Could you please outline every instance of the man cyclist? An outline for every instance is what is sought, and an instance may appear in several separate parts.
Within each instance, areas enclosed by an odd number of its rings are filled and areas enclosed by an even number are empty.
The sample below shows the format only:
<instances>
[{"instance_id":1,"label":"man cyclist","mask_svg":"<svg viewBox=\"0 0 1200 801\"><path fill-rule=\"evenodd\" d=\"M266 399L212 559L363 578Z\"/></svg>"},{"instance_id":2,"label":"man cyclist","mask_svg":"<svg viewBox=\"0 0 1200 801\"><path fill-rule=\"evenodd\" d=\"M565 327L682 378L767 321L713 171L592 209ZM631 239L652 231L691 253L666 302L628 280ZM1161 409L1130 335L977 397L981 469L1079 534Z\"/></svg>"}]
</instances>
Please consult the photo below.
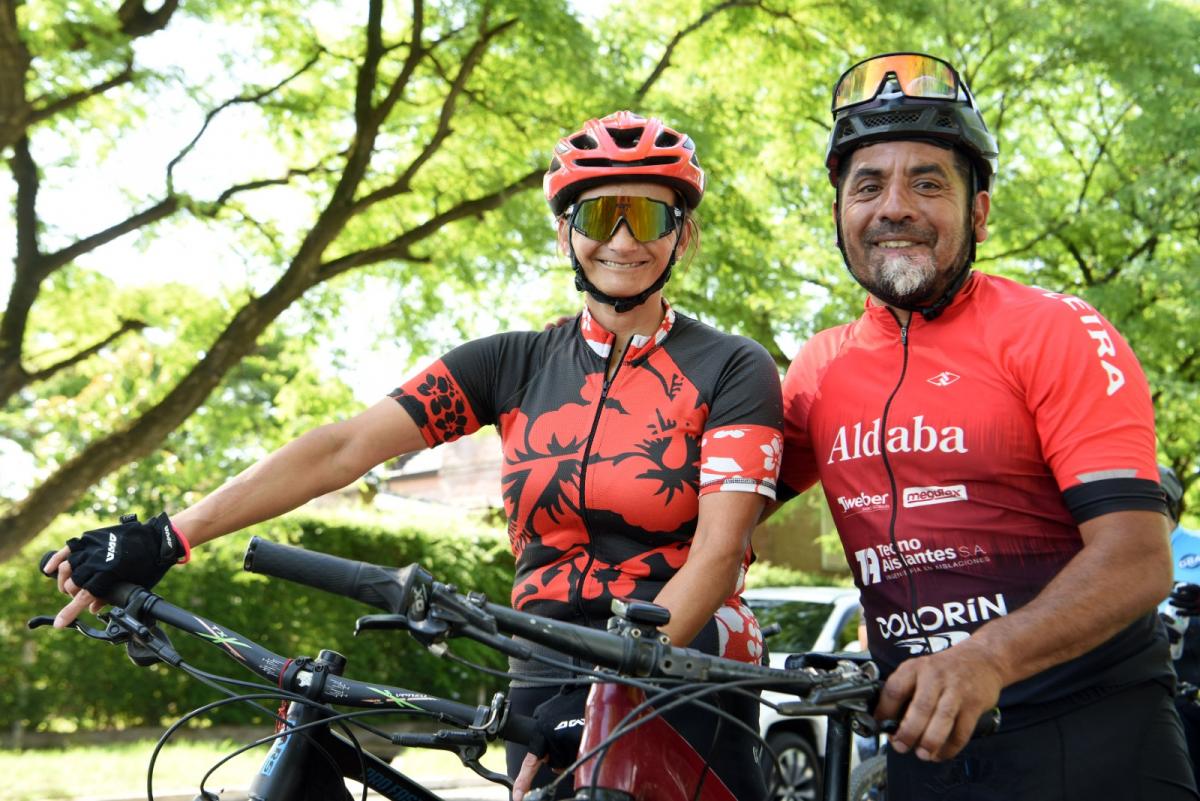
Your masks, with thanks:
<instances>
[{"instance_id":1,"label":"man cyclist","mask_svg":"<svg viewBox=\"0 0 1200 801\"><path fill-rule=\"evenodd\" d=\"M761 632L741 595L752 530L767 500L774 499L782 442L778 370L764 347L676 313L662 296L677 258L695 241L692 213L704 195L705 177L690 137L651 117L620 110L560 139L543 183L563 254L569 258L585 306L572 323L540 332L506 332L466 343L439 358L385 398L355 417L311 431L271 455L189 509L86 533L55 554L46 567L73 598L55 621L63 626L120 580L152 586L191 543L201 543L269 518L356 480L372 466L399 455L447 442L492 423L499 429L504 455L502 481L510 542L517 562L511 605L526 612L603 628L615 597L653 601L672 612L663 632L675 643L755 664L763 659ZM725 784L737 798L761 797L765 790L757 764L757 699L730 691L713 702L743 727L691 707L663 715L692 744L712 771L704 780ZM569 734L583 714L584 694L557 694L572 675L535 661L513 660L512 708ZM516 744L508 744L508 771L517 779L513 797L552 780L553 773ZM569 746L552 737L550 756L558 766L574 760ZM567 781L556 792L574 794Z\"/></svg>"},{"instance_id":2,"label":"man cyclist","mask_svg":"<svg viewBox=\"0 0 1200 801\"><path fill-rule=\"evenodd\" d=\"M1081 299L972 271L976 243L985 241L998 149L965 83L949 63L920 53L879 55L851 67L836 84L826 164L836 191L833 209L842 259L869 296L860 319L816 334L796 357L784 382L785 446L781 496L789 497L820 479L864 604L871 652L888 677L876 716L901 720L889 759L889 799L1196 799L1196 793L1171 695L1173 683L1164 630L1153 610L1171 586L1162 492L1157 481L1153 413L1146 381L1134 354L1111 325ZM997 735L968 741L979 716L998 704L1004 720Z\"/></svg>"}]
</instances>

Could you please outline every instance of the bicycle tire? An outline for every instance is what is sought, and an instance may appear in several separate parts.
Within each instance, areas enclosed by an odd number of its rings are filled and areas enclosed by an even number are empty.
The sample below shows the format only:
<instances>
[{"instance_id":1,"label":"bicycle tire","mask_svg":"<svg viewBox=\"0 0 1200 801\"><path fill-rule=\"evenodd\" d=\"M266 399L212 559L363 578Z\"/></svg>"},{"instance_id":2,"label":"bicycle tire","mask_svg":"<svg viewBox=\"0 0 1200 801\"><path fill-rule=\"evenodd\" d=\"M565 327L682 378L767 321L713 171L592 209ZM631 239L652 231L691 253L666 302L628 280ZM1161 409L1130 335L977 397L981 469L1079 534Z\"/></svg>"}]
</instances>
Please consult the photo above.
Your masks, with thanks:
<instances>
[{"instance_id":1,"label":"bicycle tire","mask_svg":"<svg viewBox=\"0 0 1200 801\"><path fill-rule=\"evenodd\" d=\"M853 769L850 776L847 795L848 801L886 801L887 795L887 763L886 754L877 754L862 762Z\"/></svg>"}]
</instances>

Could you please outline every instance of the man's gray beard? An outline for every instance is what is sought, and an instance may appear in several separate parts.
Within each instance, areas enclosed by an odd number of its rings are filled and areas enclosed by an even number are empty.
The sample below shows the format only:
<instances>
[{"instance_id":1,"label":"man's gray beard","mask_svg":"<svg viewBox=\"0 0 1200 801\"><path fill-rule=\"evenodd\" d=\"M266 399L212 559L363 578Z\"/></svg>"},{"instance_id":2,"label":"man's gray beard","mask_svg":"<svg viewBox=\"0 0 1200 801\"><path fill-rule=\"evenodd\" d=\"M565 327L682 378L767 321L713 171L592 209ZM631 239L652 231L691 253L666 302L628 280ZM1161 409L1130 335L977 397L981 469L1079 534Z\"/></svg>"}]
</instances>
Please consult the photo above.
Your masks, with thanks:
<instances>
[{"instance_id":1,"label":"man's gray beard","mask_svg":"<svg viewBox=\"0 0 1200 801\"><path fill-rule=\"evenodd\" d=\"M885 259L878 270L877 279L880 286L891 296L901 300L918 302L926 299L933 289L933 284L937 276L936 271L926 258L913 259L903 256L895 256Z\"/></svg>"}]
</instances>

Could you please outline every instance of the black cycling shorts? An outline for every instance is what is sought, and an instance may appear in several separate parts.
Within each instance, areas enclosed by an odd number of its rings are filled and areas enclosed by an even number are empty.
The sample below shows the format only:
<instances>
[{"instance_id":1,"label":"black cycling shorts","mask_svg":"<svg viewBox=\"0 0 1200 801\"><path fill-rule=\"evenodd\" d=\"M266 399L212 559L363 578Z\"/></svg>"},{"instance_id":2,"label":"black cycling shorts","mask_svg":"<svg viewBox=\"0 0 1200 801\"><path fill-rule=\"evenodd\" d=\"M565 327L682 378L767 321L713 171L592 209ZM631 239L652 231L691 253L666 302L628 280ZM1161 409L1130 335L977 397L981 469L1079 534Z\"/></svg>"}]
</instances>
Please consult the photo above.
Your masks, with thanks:
<instances>
[{"instance_id":1,"label":"black cycling shorts","mask_svg":"<svg viewBox=\"0 0 1200 801\"><path fill-rule=\"evenodd\" d=\"M999 733L972 741L956 758L938 763L923 762L910 754L888 753L888 801L1195 801L1199 800L1182 729L1169 688L1157 682L1146 682L1074 706L1052 718L1027 726L1006 731L1003 722Z\"/></svg>"}]
</instances>

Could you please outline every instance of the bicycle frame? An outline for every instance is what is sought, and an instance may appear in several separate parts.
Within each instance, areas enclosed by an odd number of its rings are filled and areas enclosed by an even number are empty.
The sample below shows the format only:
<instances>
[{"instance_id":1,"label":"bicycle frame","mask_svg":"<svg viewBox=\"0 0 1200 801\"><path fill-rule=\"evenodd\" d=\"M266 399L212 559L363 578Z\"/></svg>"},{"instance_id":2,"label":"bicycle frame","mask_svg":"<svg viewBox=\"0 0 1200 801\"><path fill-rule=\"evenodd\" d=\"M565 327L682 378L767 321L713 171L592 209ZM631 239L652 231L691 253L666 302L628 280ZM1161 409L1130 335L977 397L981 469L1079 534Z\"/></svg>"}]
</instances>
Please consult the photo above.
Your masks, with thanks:
<instances>
[{"instance_id":1,"label":"bicycle frame","mask_svg":"<svg viewBox=\"0 0 1200 801\"><path fill-rule=\"evenodd\" d=\"M575 784L577 796L594 786L603 791L624 793L636 801L659 799L695 799L699 801L738 801L690 744L653 709L641 709L638 727L623 734L607 748L607 752L587 761L576 771ZM641 689L614 683L598 683L589 694L580 753L591 753L614 734L621 722L646 701L646 695Z\"/></svg>"},{"instance_id":2,"label":"bicycle frame","mask_svg":"<svg viewBox=\"0 0 1200 801\"><path fill-rule=\"evenodd\" d=\"M336 779L350 779L366 785L370 790L392 801L442 801L441 797L431 792L368 751L360 751L344 738L330 730L328 726L318 725L308 730L308 738L292 732L276 739L253 780L248 794L251 801L272 801L304 798L306 792L320 786L333 774L332 767L337 767ZM287 717L288 727L294 729L322 720L321 710L294 701L289 707ZM333 798L330 791L340 790L342 798L349 799L353 797L343 785L337 789L324 786L323 798ZM331 758L333 766L326 762L318 751L323 752Z\"/></svg>"}]
</instances>

